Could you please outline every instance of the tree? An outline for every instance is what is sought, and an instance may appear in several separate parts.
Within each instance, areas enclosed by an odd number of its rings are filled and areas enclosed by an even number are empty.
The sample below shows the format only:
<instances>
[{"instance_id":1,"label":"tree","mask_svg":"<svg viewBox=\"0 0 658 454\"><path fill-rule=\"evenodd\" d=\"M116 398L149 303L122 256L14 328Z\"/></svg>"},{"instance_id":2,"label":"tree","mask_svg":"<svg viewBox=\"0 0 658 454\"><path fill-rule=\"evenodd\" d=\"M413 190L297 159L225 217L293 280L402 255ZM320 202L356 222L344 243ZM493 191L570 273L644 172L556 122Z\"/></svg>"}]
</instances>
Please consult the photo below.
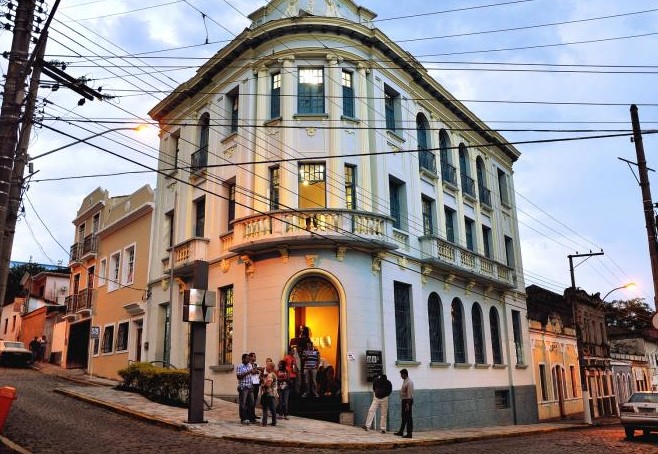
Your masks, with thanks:
<instances>
[{"instance_id":1,"label":"tree","mask_svg":"<svg viewBox=\"0 0 658 454\"><path fill-rule=\"evenodd\" d=\"M606 325L610 327L616 327L630 330L640 332L647 329L650 329L653 312L649 306L644 302L644 298L636 298L629 300L616 300L610 303L604 302Z\"/></svg>"},{"instance_id":2,"label":"tree","mask_svg":"<svg viewBox=\"0 0 658 454\"><path fill-rule=\"evenodd\" d=\"M7 284L7 288L3 305L9 304L13 302L15 297L21 295L23 291L20 282L26 272L34 276L46 270L46 268L36 263L23 263L10 268Z\"/></svg>"}]
</instances>

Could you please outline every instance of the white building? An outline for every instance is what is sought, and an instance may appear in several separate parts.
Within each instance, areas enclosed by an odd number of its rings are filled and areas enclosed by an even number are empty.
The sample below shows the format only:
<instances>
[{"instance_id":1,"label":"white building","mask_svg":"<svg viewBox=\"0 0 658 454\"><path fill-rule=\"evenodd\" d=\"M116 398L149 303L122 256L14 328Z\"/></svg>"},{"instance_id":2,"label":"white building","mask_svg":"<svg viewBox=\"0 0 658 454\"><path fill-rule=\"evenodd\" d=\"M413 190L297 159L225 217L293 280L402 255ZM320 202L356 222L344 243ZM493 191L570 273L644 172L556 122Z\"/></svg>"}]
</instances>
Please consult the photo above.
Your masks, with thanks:
<instances>
[{"instance_id":1,"label":"white building","mask_svg":"<svg viewBox=\"0 0 658 454\"><path fill-rule=\"evenodd\" d=\"M308 326L316 346L338 373L342 408L353 412L355 424L363 423L372 390L366 374L366 351L381 352L383 370L399 389L401 368L407 368L416 388L414 415L417 428L527 423L538 419L530 352L512 170L520 153L433 80L419 63L371 24L376 14L349 1L275 0L250 15L253 24L202 66L194 77L180 86L149 113L161 124L160 173L158 177L146 329L147 359L187 367L189 325L182 322L182 291L191 286L195 260L210 262L209 289L217 292L218 318L207 326L206 377L214 382L215 393L229 398L236 395L235 366L244 352L256 351L262 363L267 356L279 360L300 326ZM389 413L391 429L400 423L399 401L394 396Z\"/></svg>"}]
</instances>

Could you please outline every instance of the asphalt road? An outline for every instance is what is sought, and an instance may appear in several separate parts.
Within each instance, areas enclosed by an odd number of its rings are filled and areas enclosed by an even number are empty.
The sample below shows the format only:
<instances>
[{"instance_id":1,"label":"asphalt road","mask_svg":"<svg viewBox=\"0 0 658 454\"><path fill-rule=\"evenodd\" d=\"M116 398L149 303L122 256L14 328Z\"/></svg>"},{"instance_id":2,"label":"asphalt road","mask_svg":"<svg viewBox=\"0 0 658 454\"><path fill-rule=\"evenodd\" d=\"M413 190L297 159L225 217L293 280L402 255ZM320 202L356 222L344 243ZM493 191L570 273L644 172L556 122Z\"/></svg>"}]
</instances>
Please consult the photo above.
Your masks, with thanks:
<instances>
[{"instance_id":1,"label":"asphalt road","mask_svg":"<svg viewBox=\"0 0 658 454\"><path fill-rule=\"evenodd\" d=\"M247 444L203 437L154 425L109 411L53 392L55 388L68 384L61 379L29 369L16 369L0 368L0 386L12 386L16 388L18 397L13 404L3 432L5 437L33 453L163 453L247 453L265 450L270 454L287 453L312 453L335 454L335 450L320 450ZM436 446L414 447L398 449L406 454L441 453L479 454L483 452L548 454L563 453L593 453L600 454L605 452L651 454L658 452L658 434L654 434L648 439L638 438L632 441L625 440L622 428L618 425L588 429L554 432L537 436L508 438ZM13 452L0 444L0 453ZM346 453L363 453L363 451L342 451Z\"/></svg>"}]
</instances>

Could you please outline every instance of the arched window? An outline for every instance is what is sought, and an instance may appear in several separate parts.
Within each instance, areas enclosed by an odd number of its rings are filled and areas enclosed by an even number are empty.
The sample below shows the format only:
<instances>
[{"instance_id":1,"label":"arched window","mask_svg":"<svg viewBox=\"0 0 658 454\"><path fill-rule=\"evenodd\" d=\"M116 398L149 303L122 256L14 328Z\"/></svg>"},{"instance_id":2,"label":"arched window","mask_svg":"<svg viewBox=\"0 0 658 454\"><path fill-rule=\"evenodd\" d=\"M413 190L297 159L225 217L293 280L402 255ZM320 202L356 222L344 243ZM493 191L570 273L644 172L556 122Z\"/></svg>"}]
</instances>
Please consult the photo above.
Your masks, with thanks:
<instances>
[{"instance_id":1,"label":"arched window","mask_svg":"<svg viewBox=\"0 0 658 454\"><path fill-rule=\"evenodd\" d=\"M473 337L475 360L475 364L483 364L486 362L485 357L484 334L483 317L481 308L478 303L474 303L471 312L472 319Z\"/></svg>"},{"instance_id":2,"label":"arched window","mask_svg":"<svg viewBox=\"0 0 658 454\"><path fill-rule=\"evenodd\" d=\"M448 133L445 129L441 129L439 133L439 143L441 166L441 176L445 182L455 185L457 184L456 175L456 169L452 164L451 153L450 151L451 145Z\"/></svg>"},{"instance_id":3,"label":"arched window","mask_svg":"<svg viewBox=\"0 0 658 454\"><path fill-rule=\"evenodd\" d=\"M442 303L438 293L432 292L428 299L428 313L429 331L431 362L445 362L443 338Z\"/></svg>"},{"instance_id":4,"label":"arched window","mask_svg":"<svg viewBox=\"0 0 658 454\"><path fill-rule=\"evenodd\" d=\"M428 132L429 128L429 124L427 119L424 114L419 113L416 120L417 128L417 135L419 163L420 169L435 173L436 173L435 154L428 149L430 145Z\"/></svg>"},{"instance_id":5,"label":"arched window","mask_svg":"<svg viewBox=\"0 0 658 454\"><path fill-rule=\"evenodd\" d=\"M486 169L482 157L478 156L476 159L476 172L478 188L478 192L479 198L481 203L491 206L491 192L488 188L487 180L486 175Z\"/></svg>"},{"instance_id":6,"label":"arched window","mask_svg":"<svg viewBox=\"0 0 658 454\"><path fill-rule=\"evenodd\" d=\"M466 351L464 331L464 324L463 309L461 301L457 298L455 298L452 303L451 309L453 337L454 359L455 363L466 363Z\"/></svg>"},{"instance_id":7,"label":"arched window","mask_svg":"<svg viewBox=\"0 0 658 454\"><path fill-rule=\"evenodd\" d=\"M475 198L475 183L473 179L470 175L470 166L467 147L464 143L459 143L459 159L461 179L462 189L464 193L474 198Z\"/></svg>"},{"instance_id":8,"label":"arched window","mask_svg":"<svg viewBox=\"0 0 658 454\"><path fill-rule=\"evenodd\" d=\"M491 342L493 361L494 364L502 364L502 353L500 335L500 327L498 311L495 307L491 307L489 314L489 318L491 335Z\"/></svg>"},{"instance_id":9,"label":"arched window","mask_svg":"<svg viewBox=\"0 0 658 454\"><path fill-rule=\"evenodd\" d=\"M207 167L207 162L209 143L210 117L208 113L204 113L201 117L199 123L199 147L191 156L191 171L195 171L199 169Z\"/></svg>"}]
</instances>

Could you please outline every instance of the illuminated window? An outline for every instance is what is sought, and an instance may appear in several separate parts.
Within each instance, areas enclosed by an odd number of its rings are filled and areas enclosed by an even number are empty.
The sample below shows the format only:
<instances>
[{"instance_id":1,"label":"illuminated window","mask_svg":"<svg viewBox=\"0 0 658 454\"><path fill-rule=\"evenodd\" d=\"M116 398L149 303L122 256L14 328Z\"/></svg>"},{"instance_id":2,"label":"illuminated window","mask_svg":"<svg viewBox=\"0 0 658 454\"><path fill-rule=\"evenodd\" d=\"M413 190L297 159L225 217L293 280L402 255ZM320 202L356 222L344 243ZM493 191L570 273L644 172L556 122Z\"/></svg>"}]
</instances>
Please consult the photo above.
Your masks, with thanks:
<instances>
[{"instance_id":1,"label":"illuminated window","mask_svg":"<svg viewBox=\"0 0 658 454\"><path fill-rule=\"evenodd\" d=\"M298 113L305 114L316 114L325 112L324 99L324 77L322 68L300 68L298 76Z\"/></svg>"},{"instance_id":2,"label":"illuminated window","mask_svg":"<svg viewBox=\"0 0 658 454\"><path fill-rule=\"evenodd\" d=\"M305 163L299 165L299 169L298 208L322 208L326 207L326 184L325 163Z\"/></svg>"}]
</instances>

